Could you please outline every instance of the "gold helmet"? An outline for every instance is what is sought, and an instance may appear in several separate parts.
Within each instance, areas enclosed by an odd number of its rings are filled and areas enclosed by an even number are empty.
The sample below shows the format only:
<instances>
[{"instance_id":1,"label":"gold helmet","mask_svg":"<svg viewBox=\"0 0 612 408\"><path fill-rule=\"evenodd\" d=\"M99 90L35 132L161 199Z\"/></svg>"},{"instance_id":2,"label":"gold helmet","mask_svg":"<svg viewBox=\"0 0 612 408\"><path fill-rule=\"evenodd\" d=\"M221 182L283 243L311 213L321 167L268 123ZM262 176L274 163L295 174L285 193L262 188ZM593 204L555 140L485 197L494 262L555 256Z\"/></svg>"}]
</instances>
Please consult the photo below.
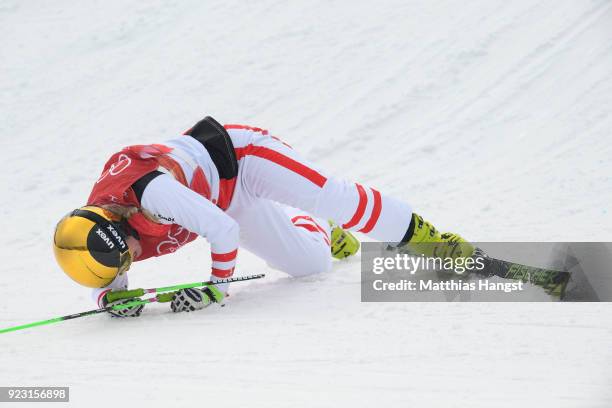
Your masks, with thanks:
<instances>
[{"instance_id":1,"label":"gold helmet","mask_svg":"<svg viewBox=\"0 0 612 408\"><path fill-rule=\"evenodd\" d=\"M60 220L55 229L53 245L56 259L62 269L71 279L84 286L95 288L105 287L113 281L116 277L129 269L132 259L127 243L126 236L119 225L120 218L109 211L99 207L91 206L85 206L69 213Z\"/></svg>"}]
</instances>

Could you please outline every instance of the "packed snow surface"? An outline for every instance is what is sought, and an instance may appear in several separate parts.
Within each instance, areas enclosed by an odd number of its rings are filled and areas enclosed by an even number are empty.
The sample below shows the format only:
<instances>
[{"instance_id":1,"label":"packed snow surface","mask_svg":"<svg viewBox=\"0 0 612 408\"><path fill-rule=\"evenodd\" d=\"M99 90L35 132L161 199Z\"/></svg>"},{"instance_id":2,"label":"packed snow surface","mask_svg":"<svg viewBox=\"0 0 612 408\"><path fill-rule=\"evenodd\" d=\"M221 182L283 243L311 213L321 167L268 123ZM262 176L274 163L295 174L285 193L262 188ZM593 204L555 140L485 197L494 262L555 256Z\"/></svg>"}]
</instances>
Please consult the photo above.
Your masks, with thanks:
<instances>
[{"instance_id":1,"label":"packed snow surface","mask_svg":"<svg viewBox=\"0 0 612 408\"><path fill-rule=\"evenodd\" d=\"M332 174L358 180L407 201L436 226L479 241L607 241L612 233L612 3L608 1L293 1L29 1L0 1L0 131L2 147L0 246L2 253L0 319L4 327L91 309L90 293L65 277L53 260L51 237L56 221L68 211L83 204L108 155L127 145L159 142L175 136L207 114L225 123L244 123L267 128ZM119 321L101 315L2 335L0 385L70 386L73 406L120 406L321 407L612 407L612 307L608 304L530 303L360 303L360 258L337 263L331 273L300 279L289 278L242 250L237 275L266 272L265 280L234 285L226 308L212 307L197 313L174 315L163 305L149 305L140 319ZM133 287L150 287L206 279L209 266L208 245L200 239L176 254L135 265L130 276Z\"/></svg>"}]
</instances>

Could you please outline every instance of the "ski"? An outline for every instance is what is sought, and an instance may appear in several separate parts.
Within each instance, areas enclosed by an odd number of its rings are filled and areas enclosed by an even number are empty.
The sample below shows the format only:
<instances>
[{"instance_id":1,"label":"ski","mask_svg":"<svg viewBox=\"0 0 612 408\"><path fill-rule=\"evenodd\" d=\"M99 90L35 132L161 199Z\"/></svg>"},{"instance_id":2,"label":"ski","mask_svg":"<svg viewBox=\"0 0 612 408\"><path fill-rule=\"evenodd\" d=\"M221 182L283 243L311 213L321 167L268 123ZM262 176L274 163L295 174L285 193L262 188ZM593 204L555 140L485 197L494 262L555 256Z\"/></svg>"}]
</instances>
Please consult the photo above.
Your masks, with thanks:
<instances>
[{"instance_id":1,"label":"ski","mask_svg":"<svg viewBox=\"0 0 612 408\"><path fill-rule=\"evenodd\" d=\"M565 295L565 291L570 279L570 273L566 271L535 267L495 258L488 256L482 249L477 248L473 256L480 257L484 260L485 268L481 271L471 271L480 277L489 277L496 276L501 278L520 281L534 285L542 288L550 295L562 300Z\"/></svg>"}]
</instances>

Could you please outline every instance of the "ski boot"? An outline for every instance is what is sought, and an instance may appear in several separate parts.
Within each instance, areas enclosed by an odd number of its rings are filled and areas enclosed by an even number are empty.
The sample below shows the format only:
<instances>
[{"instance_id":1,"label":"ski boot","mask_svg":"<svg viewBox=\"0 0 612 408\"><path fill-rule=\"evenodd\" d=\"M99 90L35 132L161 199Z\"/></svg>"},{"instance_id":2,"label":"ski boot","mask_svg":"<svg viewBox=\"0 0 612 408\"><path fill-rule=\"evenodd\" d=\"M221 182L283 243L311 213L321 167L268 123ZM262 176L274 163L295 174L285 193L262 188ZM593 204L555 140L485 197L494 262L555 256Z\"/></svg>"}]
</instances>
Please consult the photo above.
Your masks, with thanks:
<instances>
[{"instance_id":1,"label":"ski boot","mask_svg":"<svg viewBox=\"0 0 612 408\"><path fill-rule=\"evenodd\" d=\"M457 234L451 233L444 233L440 234L435 227L418 215L413 213L410 226L398 248L402 252L406 252L412 255L422 255L426 257L437 258L450 258L454 260L461 258L468 258L472 256L476 248Z\"/></svg>"},{"instance_id":2,"label":"ski boot","mask_svg":"<svg viewBox=\"0 0 612 408\"><path fill-rule=\"evenodd\" d=\"M332 256L336 259L343 259L355 255L360 247L360 243L358 239L353 236L350 232L344 230L339 226L330 220L329 223L331 231L331 250Z\"/></svg>"}]
</instances>

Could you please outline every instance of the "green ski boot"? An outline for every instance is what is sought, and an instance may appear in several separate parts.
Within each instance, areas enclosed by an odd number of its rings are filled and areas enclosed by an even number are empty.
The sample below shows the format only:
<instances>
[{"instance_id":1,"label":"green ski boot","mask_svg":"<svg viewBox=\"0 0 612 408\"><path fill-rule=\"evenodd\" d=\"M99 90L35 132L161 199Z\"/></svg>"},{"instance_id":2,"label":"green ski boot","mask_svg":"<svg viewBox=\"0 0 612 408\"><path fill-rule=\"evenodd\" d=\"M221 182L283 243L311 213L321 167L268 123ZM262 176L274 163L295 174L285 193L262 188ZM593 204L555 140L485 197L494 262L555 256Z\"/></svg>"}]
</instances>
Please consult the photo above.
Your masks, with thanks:
<instances>
[{"instance_id":1,"label":"green ski boot","mask_svg":"<svg viewBox=\"0 0 612 408\"><path fill-rule=\"evenodd\" d=\"M450 258L454 260L461 258L467 258L472 256L475 250L474 246L465 240L457 234L451 233L444 233L440 234L435 227L418 215L413 213L411 224L402 242L399 247L400 251L404 251L414 255L422 255L426 257L437 258Z\"/></svg>"},{"instance_id":2,"label":"green ski boot","mask_svg":"<svg viewBox=\"0 0 612 408\"><path fill-rule=\"evenodd\" d=\"M360 247L360 243L358 239L353 236L350 232L344 230L339 226L330 220L329 223L331 230L331 252L333 257L337 259L343 259L355 255Z\"/></svg>"}]
</instances>

